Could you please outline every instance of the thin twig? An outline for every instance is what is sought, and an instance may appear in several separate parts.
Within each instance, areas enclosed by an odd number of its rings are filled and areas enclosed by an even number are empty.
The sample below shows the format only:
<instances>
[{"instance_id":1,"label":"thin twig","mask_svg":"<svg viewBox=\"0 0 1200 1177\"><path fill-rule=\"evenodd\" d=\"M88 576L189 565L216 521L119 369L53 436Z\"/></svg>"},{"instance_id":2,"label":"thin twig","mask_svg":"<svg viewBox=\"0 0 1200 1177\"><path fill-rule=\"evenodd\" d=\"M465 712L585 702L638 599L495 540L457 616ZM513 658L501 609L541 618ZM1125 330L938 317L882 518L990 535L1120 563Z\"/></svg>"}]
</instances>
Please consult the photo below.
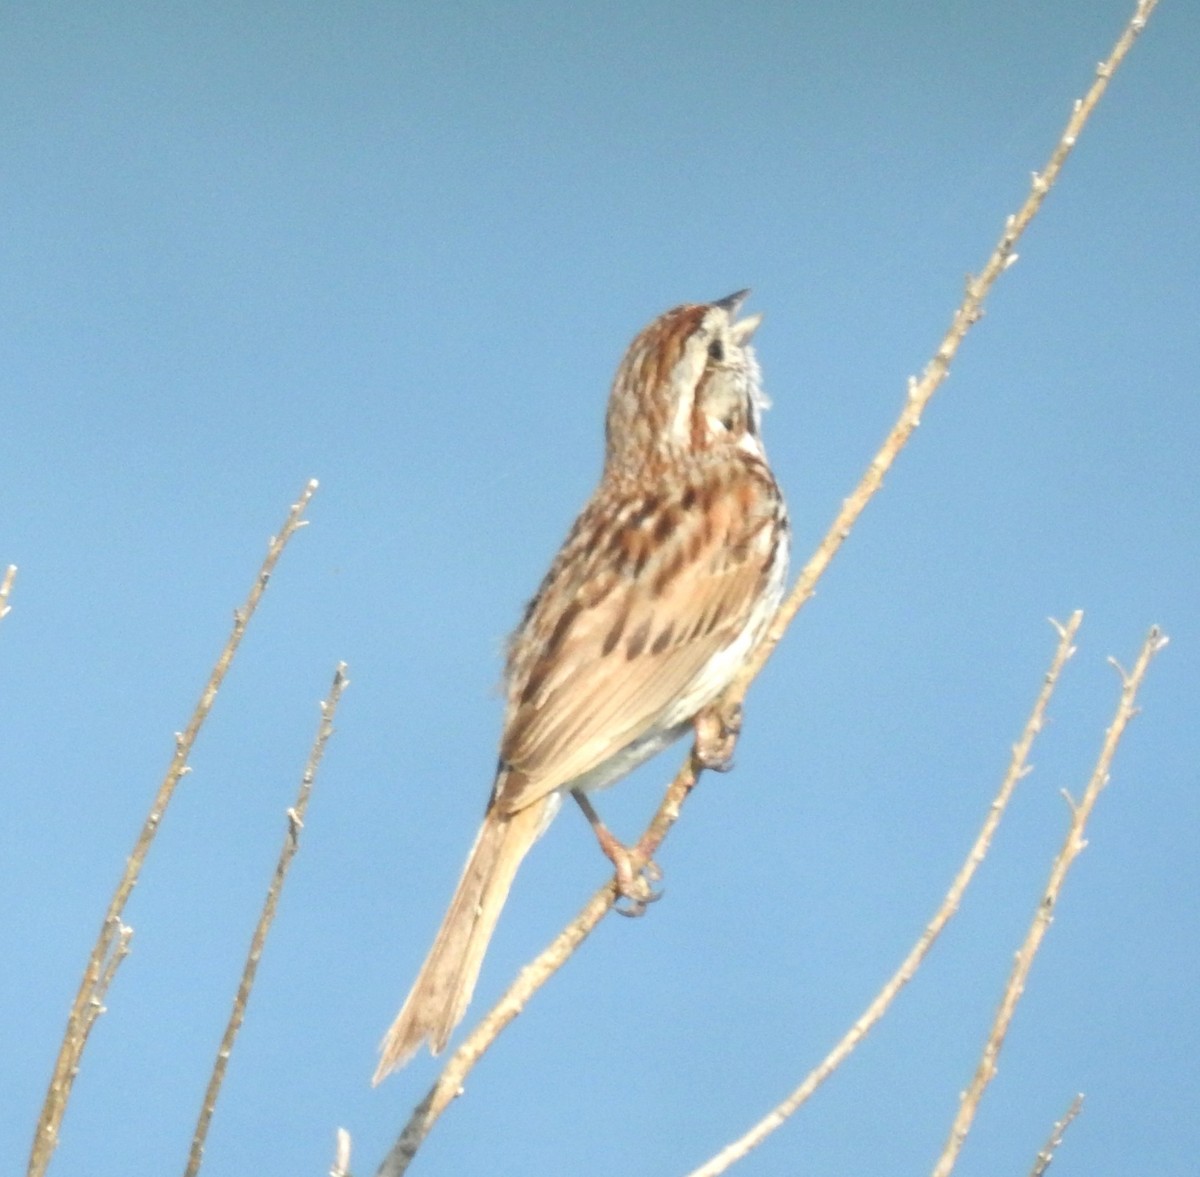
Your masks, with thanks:
<instances>
[{"instance_id":1,"label":"thin twig","mask_svg":"<svg viewBox=\"0 0 1200 1177\"><path fill-rule=\"evenodd\" d=\"M951 363L970 328L982 317L985 299L998 278L1017 260L1016 244L1039 211L1092 112L1158 1L1141 0L1108 59L1097 67L1096 78L1084 98L1076 101L1064 130L1042 173L1033 173L1029 194L1017 213L1008 217L998 242L978 277L968 277L963 299L944 338L919 380L910 376L907 402L900 416L851 495L843 503L841 511L783 603L765 639L745 665L726 697L739 703L751 681L757 676L799 609L812 596L818 580L870 500L880 488L884 477L916 428L930 399L949 373Z\"/></svg>"},{"instance_id":2,"label":"thin twig","mask_svg":"<svg viewBox=\"0 0 1200 1177\"><path fill-rule=\"evenodd\" d=\"M691 1173L688 1177L715 1177L746 1156L807 1101L880 1020L901 989L910 981L947 923L956 912L966 888L987 853L998 826L1018 783L1029 772L1029 755L1035 739L1044 726L1045 713L1063 667L1075 651L1074 640L1083 616L1077 609L1065 626L1052 622L1059 636L1056 651L1020 737L1014 745L1005 776L977 837L940 906L907 956L857 1021L800 1086L742 1136Z\"/></svg>"},{"instance_id":3,"label":"thin twig","mask_svg":"<svg viewBox=\"0 0 1200 1177\"><path fill-rule=\"evenodd\" d=\"M965 295L944 338L919 380L910 377L906 401L898 420L780 608L767 635L726 693L726 701L739 704L800 608L811 598L817 583L919 423L923 411L949 371L950 365L969 329L982 316L984 302L997 278L1017 260L1015 245L1038 212L1107 83L1158 1L1139 0L1137 12L1108 60L1098 68L1096 80L1085 98L1076 102L1066 128L1042 173L1035 173L1028 198L1016 214L1008 217L998 244L980 274L967 282ZM541 956L523 971L507 993L446 1064L439 1079L413 1113L397 1141L377 1171L377 1177L396 1177L403 1173L439 1115L460 1091L463 1079L503 1027L519 1013L525 1001L562 963L615 903L615 889L610 883L596 893L576 918ZM701 770L693 753L680 769L632 857L633 869L644 866L674 823Z\"/></svg>"},{"instance_id":4,"label":"thin twig","mask_svg":"<svg viewBox=\"0 0 1200 1177\"><path fill-rule=\"evenodd\" d=\"M1107 784L1114 755L1129 722L1136 713L1136 697L1151 660L1168 642L1157 626L1150 628L1132 672L1121 672L1122 690L1114 718L1105 735L1097 761L1082 797L1077 803L1068 798L1070 822L1061 850L1053 862L1047 883L1025 939L1017 953L1011 973L972 1081L961 1097L959 1108L942 1152L932 1172L934 1177L949 1177L970 1128L984 1091L996 1073L996 1062L1027 980L1035 956L1048 929L1068 871L1086 845L1083 832L1099 794Z\"/></svg>"},{"instance_id":5,"label":"thin twig","mask_svg":"<svg viewBox=\"0 0 1200 1177\"><path fill-rule=\"evenodd\" d=\"M195 1177L201 1166L207 1135L235 1041L244 1019L246 1009L268 933L275 917L281 892L292 861L296 854L314 780L333 729L333 721L341 695L348 682L345 663L338 663L328 698L320 703L321 717L302 777L295 803L287 812L287 828L271 882L255 929L230 1016L219 1047L193 1136L185 1177Z\"/></svg>"},{"instance_id":6,"label":"thin twig","mask_svg":"<svg viewBox=\"0 0 1200 1177\"><path fill-rule=\"evenodd\" d=\"M107 909L73 1003L32 1142L26 1177L42 1177L58 1142L59 1132L86 1042L98 1014L103 1012L98 986L107 986L127 949L130 931L120 920L167 807L182 776L189 771L187 762L196 738L210 710L247 627L283 551L294 532L305 524L301 517L319 484L312 479L290 511L281 533L271 539L265 559L243 606L235 611L233 627L185 730L175 735L175 751Z\"/></svg>"},{"instance_id":7,"label":"thin twig","mask_svg":"<svg viewBox=\"0 0 1200 1177\"><path fill-rule=\"evenodd\" d=\"M11 608L9 601L12 587L18 570L16 565L9 565L6 569L2 579L0 579L0 619L2 619L10 612Z\"/></svg>"},{"instance_id":8,"label":"thin twig","mask_svg":"<svg viewBox=\"0 0 1200 1177\"><path fill-rule=\"evenodd\" d=\"M1030 1177L1042 1177L1050 1165L1067 1129L1079 1113L1083 1105L1084 1097L1082 1093L1075 1096L1062 1119L1056 1122L1049 1137L1035 1158L1035 1162L1030 1172Z\"/></svg>"}]
</instances>

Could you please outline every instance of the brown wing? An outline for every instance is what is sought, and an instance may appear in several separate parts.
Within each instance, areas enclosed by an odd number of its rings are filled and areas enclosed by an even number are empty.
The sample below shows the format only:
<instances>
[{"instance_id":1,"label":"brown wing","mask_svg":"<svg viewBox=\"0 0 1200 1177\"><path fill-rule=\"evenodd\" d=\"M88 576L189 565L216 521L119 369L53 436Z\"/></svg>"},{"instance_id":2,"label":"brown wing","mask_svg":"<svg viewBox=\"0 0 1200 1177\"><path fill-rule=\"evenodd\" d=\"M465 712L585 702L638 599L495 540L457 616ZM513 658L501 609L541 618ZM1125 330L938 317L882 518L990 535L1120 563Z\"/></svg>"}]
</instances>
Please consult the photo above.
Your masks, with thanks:
<instances>
[{"instance_id":1,"label":"brown wing","mask_svg":"<svg viewBox=\"0 0 1200 1177\"><path fill-rule=\"evenodd\" d=\"M619 508L602 494L585 510L546 579L511 647L509 666L509 706L500 759L511 771L501 777L496 802L513 812L599 766L658 723L674 702L694 687L711 658L741 634L761 596L771 560L780 498L770 476L738 462L724 477L686 486L669 498L660 492L621 496Z\"/></svg>"}]
</instances>

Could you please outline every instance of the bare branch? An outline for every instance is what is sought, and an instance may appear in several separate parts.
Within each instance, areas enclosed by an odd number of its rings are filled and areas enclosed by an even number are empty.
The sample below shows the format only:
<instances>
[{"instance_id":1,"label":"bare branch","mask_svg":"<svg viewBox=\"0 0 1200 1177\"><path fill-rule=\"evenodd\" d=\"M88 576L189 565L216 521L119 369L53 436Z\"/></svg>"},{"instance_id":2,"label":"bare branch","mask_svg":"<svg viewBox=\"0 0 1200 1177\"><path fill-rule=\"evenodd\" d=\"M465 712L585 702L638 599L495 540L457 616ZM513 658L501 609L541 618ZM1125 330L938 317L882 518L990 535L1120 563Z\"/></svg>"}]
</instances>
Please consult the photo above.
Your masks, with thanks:
<instances>
[{"instance_id":1,"label":"bare branch","mask_svg":"<svg viewBox=\"0 0 1200 1177\"><path fill-rule=\"evenodd\" d=\"M962 897L978 866L982 863L1018 782L1029 773L1029 753L1044 724L1046 710L1064 665L1075 652L1074 639L1082 620L1082 613L1075 610L1066 626L1056 625L1059 637L1055 653L1019 740L1014 744L1007 771L976 839L939 908L908 955L853 1026L796 1090L738 1139L694 1171L688 1177L715 1177L743 1158L783 1124L810 1097L856 1047L882 1017L903 986L909 982L958 907Z\"/></svg>"},{"instance_id":2,"label":"bare branch","mask_svg":"<svg viewBox=\"0 0 1200 1177\"><path fill-rule=\"evenodd\" d=\"M253 936L230 1016L219 1047L193 1136L185 1177L195 1177L201 1166L206 1138L234 1044L242 1023L268 933L275 917L281 892L292 861L296 854L314 780L333 729L333 720L343 691L348 682L345 663L338 663L328 698L320 703L321 719L302 777L295 803L287 812L287 828L275 869Z\"/></svg>"},{"instance_id":3,"label":"bare branch","mask_svg":"<svg viewBox=\"0 0 1200 1177\"><path fill-rule=\"evenodd\" d=\"M996 279L1016 261L1015 246L1037 214L1091 114L1158 1L1138 0L1135 14L1119 38L1108 60L1101 64L1086 97L1075 102L1065 128L1043 171L1033 175L1029 194L1017 213L1007 217L999 240L978 277L968 279L963 300L955 313L948 331L919 379L909 378L905 408L853 492L845 501L837 517L782 605L763 643L759 646L728 693L730 700L740 701L782 637L795 614L813 594L817 582L882 482L898 455L915 430L928 403L949 372L950 365L971 326L982 317L985 300Z\"/></svg>"},{"instance_id":4,"label":"bare branch","mask_svg":"<svg viewBox=\"0 0 1200 1177\"><path fill-rule=\"evenodd\" d=\"M984 1091L996 1073L996 1063L1017 1005L1023 993L1034 958L1048 929L1068 871L1076 858L1086 846L1083 832L1099 794L1108 782L1114 754L1129 722L1136 713L1135 699L1151 660L1166 644L1167 640L1157 627L1151 627L1131 673L1123 678L1123 686L1114 718L1106 732L1099 756L1082 797L1071 809L1069 826L1062 846L1052 866L1048 881L1025 939L1017 953L1013 967L974 1076L964 1094L943 1151L933 1170L933 1177L949 1177L969 1131Z\"/></svg>"},{"instance_id":5,"label":"bare branch","mask_svg":"<svg viewBox=\"0 0 1200 1177\"><path fill-rule=\"evenodd\" d=\"M42 1177L57 1144L61 1123L91 1027L102 1008L98 995L98 984L106 988L126 950L131 931L120 921L127 901L132 892L167 807L182 776L188 771L187 762L196 738L207 717L253 613L290 538L304 523L302 516L319 484L312 479L290 511L281 533L271 539L266 556L244 605L235 612L234 626L184 731L176 734L174 755L135 843L117 887L111 899L71 1009L31 1147L26 1177Z\"/></svg>"},{"instance_id":6,"label":"bare branch","mask_svg":"<svg viewBox=\"0 0 1200 1177\"><path fill-rule=\"evenodd\" d=\"M1056 1122L1050 1135L1035 1159L1035 1163L1030 1173L1030 1177L1042 1177L1050 1165L1067 1129L1079 1113L1083 1104L1084 1097L1082 1093L1076 1095L1062 1119Z\"/></svg>"},{"instance_id":7,"label":"bare branch","mask_svg":"<svg viewBox=\"0 0 1200 1177\"><path fill-rule=\"evenodd\" d=\"M970 327L982 316L984 301L998 277L1016 261L1015 245L1035 217L1111 77L1158 1L1139 0L1136 12L1084 99L1076 101L1066 126L1043 172L1034 176L1029 195L1017 213L1007 217L999 242L978 277L971 278L951 325L920 379L909 378L905 403L897 421L785 599L767 635L726 693L725 704L739 704L801 607L812 597L817 583L919 423L923 411L949 371L950 365ZM560 966L616 902L615 886L611 883L600 889L550 947L521 973L505 995L449 1060L378 1170L377 1177L396 1177L403 1173L440 1114L461 1091L463 1080L497 1035L514 1018L535 990ZM667 789L666 795L630 860L635 871L645 866L674 823L702 768L693 750Z\"/></svg>"}]
</instances>

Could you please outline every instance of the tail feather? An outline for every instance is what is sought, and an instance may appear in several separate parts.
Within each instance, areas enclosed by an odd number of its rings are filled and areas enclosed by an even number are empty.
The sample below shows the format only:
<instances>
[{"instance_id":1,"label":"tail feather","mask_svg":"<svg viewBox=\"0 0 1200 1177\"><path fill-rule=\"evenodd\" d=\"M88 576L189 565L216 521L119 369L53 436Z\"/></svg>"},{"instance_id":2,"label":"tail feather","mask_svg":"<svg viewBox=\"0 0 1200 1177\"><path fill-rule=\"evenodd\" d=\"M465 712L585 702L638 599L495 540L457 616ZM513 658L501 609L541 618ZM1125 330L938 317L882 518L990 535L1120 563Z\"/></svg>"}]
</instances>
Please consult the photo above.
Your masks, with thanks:
<instances>
[{"instance_id":1,"label":"tail feather","mask_svg":"<svg viewBox=\"0 0 1200 1177\"><path fill-rule=\"evenodd\" d=\"M549 797L508 815L494 807L487 813L434 943L402 1008L380 1044L380 1061L372 1081L376 1084L407 1061L426 1039L433 1054L441 1052L470 1001L488 945L519 865L547 823Z\"/></svg>"}]
</instances>

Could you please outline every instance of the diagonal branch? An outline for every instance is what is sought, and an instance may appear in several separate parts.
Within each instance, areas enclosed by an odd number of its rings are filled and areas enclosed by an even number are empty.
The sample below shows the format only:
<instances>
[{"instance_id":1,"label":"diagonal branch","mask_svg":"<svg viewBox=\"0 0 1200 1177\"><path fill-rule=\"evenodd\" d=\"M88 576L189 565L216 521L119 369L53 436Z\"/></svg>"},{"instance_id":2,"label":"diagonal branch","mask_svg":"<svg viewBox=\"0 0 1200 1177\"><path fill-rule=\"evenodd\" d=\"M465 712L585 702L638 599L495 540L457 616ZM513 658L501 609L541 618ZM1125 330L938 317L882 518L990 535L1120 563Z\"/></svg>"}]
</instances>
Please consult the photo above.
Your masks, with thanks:
<instances>
[{"instance_id":1,"label":"diagonal branch","mask_svg":"<svg viewBox=\"0 0 1200 1177\"><path fill-rule=\"evenodd\" d=\"M1001 274L1018 260L1015 246L1040 209L1089 118L1156 5L1158 0L1138 0L1135 13L1118 39L1108 59L1097 66L1096 77L1084 98L1076 101L1066 125L1042 172L1033 173L1030 190L1018 212L1008 217L995 248L977 277L969 277L963 298L942 341L919 379L910 376L907 404L852 494L845 500L835 520L780 609L766 637L741 672L728 697L740 702L750 682L757 676L799 609L812 597L817 582L872 497L880 489L883 479L918 425L925 408L949 373L951 363L971 327L982 317L985 299Z\"/></svg>"},{"instance_id":2,"label":"diagonal branch","mask_svg":"<svg viewBox=\"0 0 1200 1177\"><path fill-rule=\"evenodd\" d=\"M1018 260L1015 246L1037 214L1091 114L1158 1L1138 0L1136 11L1083 99L1077 101L1042 173L1034 173L1030 191L1019 211L1006 219L999 241L978 276L970 279L949 328L921 376L909 380L906 402L898 419L784 601L766 637L726 693L727 704L739 704L801 607L811 598L818 581L915 430L928 403L949 372L950 366L970 328L982 317L985 300L999 276ZM516 1016L532 994L549 978L615 904L616 892L612 882L601 888L545 952L521 972L513 986L447 1062L440 1077L417 1108L377 1172L377 1177L399 1177L446 1106L461 1092L463 1080L500 1031ZM633 869L644 867L673 825L702 768L693 750L667 789L664 799L630 859Z\"/></svg>"},{"instance_id":3,"label":"diagonal branch","mask_svg":"<svg viewBox=\"0 0 1200 1177\"><path fill-rule=\"evenodd\" d=\"M336 667L328 699L320 702L321 718L302 777L295 803L287 812L287 829L274 872L253 936L232 1009L217 1054L196 1125L184 1177L195 1177L201 1167L206 1139L233 1047L242 1023L268 933L274 920L286 876L296 854L313 784L328 741L333 732L333 722L341 695L348 682L345 662Z\"/></svg>"},{"instance_id":4,"label":"diagonal branch","mask_svg":"<svg viewBox=\"0 0 1200 1177\"><path fill-rule=\"evenodd\" d=\"M1034 1165L1030 1172L1030 1177L1043 1177L1053 1160L1067 1129L1080 1112L1084 1101L1084 1094L1076 1094L1062 1119L1055 1123L1049 1137L1037 1155Z\"/></svg>"},{"instance_id":5,"label":"diagonal branch","mask_svg":"<svg viewBox=\"0 0 1200 1177\"><path fill-rule=\"evenodd\" d=\"M996 1062L1027 980L1035 956L1048 929L1069 869L1086 845L1083 833L1095 803L1108 781L1114 755L1129 722L1137 712L1136 697L1152 658L1167 644L1167 639L1156 626L1150 628L1133 670L1128 673L1121 671L1122 691L1113 721L1107 730L1096 764L1080 801L1067 800L1071 818L1063 845L1052 866L1048 881L1026 937L1019 950L975 1074L961 1100L951 1131L933 1172L933 1177L948 1177L969 1131L984 1091L996 1073Z\"/></svg>"},{"instance_id":6,"label":"diagonal branch","mask_svg":"<svg viewBox=\"0 0 1200 1177\"><path fill-rule=\"evenodd\" d=\"M1065 663L1075 653L1074 639L1082 620L1081 611L1075 611L1065 626L1053 621L1059 636L1058 646L1020 738L1014 745L1008 769L976 839L933 918L903 962L847 1033L791 1094L737 1140L690 1173L688 1177L717 1177L759 1145L805 1103L882 1018L901 989L910 981L950 919L957 911L963 894L990 847L991 841L1019 781L1029 773L1029 755L1034 741L1044 725L1046 709Z\"/></svg>"},{"instance_id":7,"label":"diagonal branch","mask_svg":"<svg viewBox=\"0 0 1200 1177\"><path fill-rule=\"evenodd\" d=\"M305 524L302 516L319 484L312 479L290 511L281 533L271 539L266 557L243 606L235 611L233 627L185 730L175 736L175 751L107 909L73 1003L33 1139L26 1177L43 1177L58 1142L59 1131L87 1039L102 1009L101 996L126 953L131 932L122 922L122 916L167 807L181 778L189 769L187 763L196 738L207 717L255 609L261 599L277 563L293 533Z\"/></svg>"}]
</instances>

